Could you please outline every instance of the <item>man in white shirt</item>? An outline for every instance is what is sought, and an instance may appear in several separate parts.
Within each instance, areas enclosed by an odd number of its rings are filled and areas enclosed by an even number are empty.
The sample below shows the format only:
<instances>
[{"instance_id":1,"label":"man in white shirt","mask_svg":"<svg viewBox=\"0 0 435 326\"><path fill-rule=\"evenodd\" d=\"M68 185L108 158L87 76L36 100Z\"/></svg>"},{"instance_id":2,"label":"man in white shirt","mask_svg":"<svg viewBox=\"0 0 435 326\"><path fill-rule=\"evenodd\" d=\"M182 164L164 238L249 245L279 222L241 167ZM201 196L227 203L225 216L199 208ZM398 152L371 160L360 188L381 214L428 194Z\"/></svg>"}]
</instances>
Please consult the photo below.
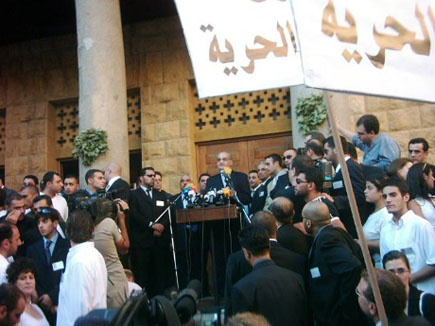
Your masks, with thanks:
<instances>
[{"instance_id":1,"label":"man in white shirt","mask_svg":"<svg viewBox=\"0 0 435 326\"><path fill-rule=\"evenodd\" d=\"M45 173L41 182L41 187L42 193L48 195L51 199L54 207L60 214L63 220L66 222L68 218L68 206L66 201L60 194L63 186L62 179L59 174L53 171L50 171Z\"/></svg>"},{"instance_id":2,"label":"man in white shirt","mask_svg":"<svg viewBox=\"0 0 435 326\"><path fill-rule=\"evenodd\" d=\"M14 256L17 252L18 247L21 245L21 241L19 232L16 226L8 222L2 222L0 225L0 283L7 283L6 274L6 270L9 265L9 261L8 258Z\"/></svg>"},{"instance_id":3,"label":"man in white shirt","mask_svg":"<svg viewBox=\"0 0 435 326\"><path fill-rule=\"evenodd\" d=\"M288 170L282 167L282 158L277 154L271 154L265 157L265 164L269 172L269 174L272 179L267 186L267 195L264 207L266 210L274 198L275 193L279 192L279 191L284 189L289 183L288 176L287 177Z\"/></svg>"},{"instance_id":4,"label":"man in white shirt","mask_svg":"<svg viewBox=\"0 0 435 326\"><path fill-rule=\"evenodd\" d=\"M57 325L68 326L73 326L76 319L95 309L106 309L107 281L107 271L103 256L94 248L94 243L90 241L94 230L93 222L90 214L84 210L76 210L70 215L67 226L67 234L72 245L67 257L66 268L60 283L59 300L57 315Z\"/></svg>"},{"instance_id":5,"label":"man in white shirt","mask_svg":"<svg viewBox=\"0 0 435 326\"><path fill-rule=\"evenodd\" d=\"M409 200L409 191L405 182L398 178L391 178L385 184L383 190L383 195L387 209L393 216L382 228L380 236L380 248L381 258L387 253L392 250L398 250L404 253L410 262L412 273L410 281L415 284L418 289L435 294L435 233L430 223L426 220L418 216L410 210L408 210L407 204Z\"/></svg>"}]
</instances>

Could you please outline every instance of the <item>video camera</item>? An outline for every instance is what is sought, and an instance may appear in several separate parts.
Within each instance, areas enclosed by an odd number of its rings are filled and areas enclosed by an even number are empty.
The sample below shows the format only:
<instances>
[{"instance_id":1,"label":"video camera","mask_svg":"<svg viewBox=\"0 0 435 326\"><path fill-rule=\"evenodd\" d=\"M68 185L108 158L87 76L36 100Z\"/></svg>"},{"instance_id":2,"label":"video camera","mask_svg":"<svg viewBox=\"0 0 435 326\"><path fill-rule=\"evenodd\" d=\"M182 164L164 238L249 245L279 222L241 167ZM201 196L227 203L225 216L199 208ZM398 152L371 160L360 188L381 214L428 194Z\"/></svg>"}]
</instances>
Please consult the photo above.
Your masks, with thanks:
<instances>
[{"instance_id":1,"label":"video camera","mask_svg":"<svg viewBox=\"0 0 435 326\"><path fill-rule=\"evenodd\" d=\"M197 310L197 303L201 288L201 283L197 280L191 280L185 289L180 292L175 300L170 300L164 296L159 295L149 300L145 289L138 293L133 292L129 299L118 309L101 309L92 311L87 315L100 318L109 321L111 326L179 326L187 324L192 318Z\"/></svg>"},{"instance_id":2,"label":"video camera","mask_svg":"<svg viewBox=\"0 0 435 326\"><path fill-rule=\"evenodd\" d=\"M115 220L117 215L117 205L112 199L112 194L101 191L94 196L90 196L84 192L78 192L72 196L70 209L73 211L77 209L83 209L88 211L91 215L93 220L97 224L102 220L107 217L111 218Z\"/></svg>"}]
</instances>

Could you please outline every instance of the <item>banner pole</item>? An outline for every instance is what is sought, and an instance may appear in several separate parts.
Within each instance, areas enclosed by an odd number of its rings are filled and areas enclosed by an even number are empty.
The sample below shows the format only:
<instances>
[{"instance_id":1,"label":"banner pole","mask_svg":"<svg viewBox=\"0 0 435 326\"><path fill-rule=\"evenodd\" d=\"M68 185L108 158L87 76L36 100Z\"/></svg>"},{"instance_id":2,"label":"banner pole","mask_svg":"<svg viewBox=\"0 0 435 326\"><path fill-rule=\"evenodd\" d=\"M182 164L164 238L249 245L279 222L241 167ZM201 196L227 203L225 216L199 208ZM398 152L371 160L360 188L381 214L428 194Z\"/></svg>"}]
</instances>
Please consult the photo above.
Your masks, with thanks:
<instances>
[{"instance_id":1,"label":"banner pole","mask_svg":"<svg viewBox=\"0 0 435 326\"><path fill-rule=\"evenodd\" d=\"M383 326L388 326L388 323L378 284L375 270L373 265L364 233L352 186L349 173L344 156L343 149L338 132L337 126L333 110L331 108L329 98L327 92L323 91L325 104L327 109L329 122L331 127L336 150L338 155L338 159L342 171L343 179L351 209L354 222L360 243L365 263L367 268L370 284L372 288L379 317Z\"/></svg>"}]
</instances>

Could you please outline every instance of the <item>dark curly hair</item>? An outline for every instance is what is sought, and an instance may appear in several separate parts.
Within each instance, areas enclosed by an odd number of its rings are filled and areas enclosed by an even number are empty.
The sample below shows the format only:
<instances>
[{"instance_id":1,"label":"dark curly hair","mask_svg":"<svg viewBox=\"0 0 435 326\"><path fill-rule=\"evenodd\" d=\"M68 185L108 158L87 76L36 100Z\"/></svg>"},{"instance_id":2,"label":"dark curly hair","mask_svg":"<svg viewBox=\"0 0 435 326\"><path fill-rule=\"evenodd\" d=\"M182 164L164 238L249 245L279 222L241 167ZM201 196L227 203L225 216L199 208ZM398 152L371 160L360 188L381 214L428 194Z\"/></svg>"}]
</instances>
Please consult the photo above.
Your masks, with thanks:
<instances>
[{"instance_id":1,"label":"dark curly hair","mask_svg":"<svg viewBox=\"0 0 435 326\"><path fill-rule=\"evenodd\" d=\"M9 265L6 271L7 278L9 283L11 284L15 284L20 274L23 273L31 272L31 273L35 274L35 267L32 259L26 257L22 257L17 259Z\"/></svg>"}]
</instances>

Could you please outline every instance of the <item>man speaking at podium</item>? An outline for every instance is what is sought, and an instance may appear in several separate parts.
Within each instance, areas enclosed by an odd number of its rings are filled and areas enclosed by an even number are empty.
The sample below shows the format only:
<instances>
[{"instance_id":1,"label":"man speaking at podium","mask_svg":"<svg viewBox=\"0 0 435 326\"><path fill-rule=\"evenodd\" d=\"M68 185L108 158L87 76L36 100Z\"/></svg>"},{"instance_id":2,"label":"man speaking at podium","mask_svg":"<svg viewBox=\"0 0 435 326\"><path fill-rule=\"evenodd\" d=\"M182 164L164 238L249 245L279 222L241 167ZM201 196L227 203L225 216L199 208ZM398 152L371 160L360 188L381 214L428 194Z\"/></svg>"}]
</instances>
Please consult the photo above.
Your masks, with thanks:
<instances>
[{"instance_id":1,"label":"man speaking at podium","mask_svg":"<svg viewBox=\"0 0 435 326\"><path fill-rule=\"evenodd\" d=\"M206 223L206 226L204 235L208 241L205 241L205 246L210 243L209 238L211 225L213 228L213 232L216 257L216 264L217 284L220 295L222 298L225 281L225 269L227 257L233 252L240 250L240 246L237 238L240 227L240 223L239 219L233 219L229 220L215 221ZM236 195L243 205L248 205L251 200L249 184L247 174L230 170L233 164L231 153L225 152L220 152L217 156L217 166L220 173L211 177L207 180L206 193L213 189L220 190L224 188L230 188L232 191L231 203L236 204L235 197Z\"/></svg>"}]
</instances>

